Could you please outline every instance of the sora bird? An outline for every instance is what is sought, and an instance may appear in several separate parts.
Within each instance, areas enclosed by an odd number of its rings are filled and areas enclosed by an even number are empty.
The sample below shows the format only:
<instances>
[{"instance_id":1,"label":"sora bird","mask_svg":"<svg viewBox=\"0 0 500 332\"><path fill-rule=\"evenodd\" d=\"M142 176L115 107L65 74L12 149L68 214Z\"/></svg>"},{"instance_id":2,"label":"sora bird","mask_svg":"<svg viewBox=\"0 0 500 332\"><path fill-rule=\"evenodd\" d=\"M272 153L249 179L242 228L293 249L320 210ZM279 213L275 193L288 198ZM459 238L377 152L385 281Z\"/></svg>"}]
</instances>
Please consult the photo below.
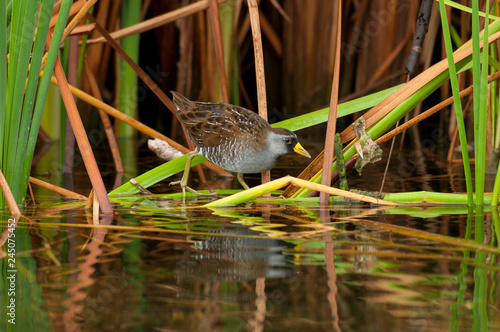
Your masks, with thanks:
<instances>
[{"instance_id":1,"label":"sora bird","mask_svg":"<svg viewBox=\"0 0 500 332\"><path fill-rule=\"evenodd\" d=\"M310 154L301 146L295 133L283 128L272 128L269 123L253 111L238 106L221 103L208 103L192 101L172 90L173 101L177 107L177 118L185 127L189 137L195 147L195 151L191 151L188 155L184 173L180 181L172 182L171 185L180 184L185 197L185 189L195 194L200 194L187 186L188 177L192 158L198 154L203 156L214 164L227 171L237 173L238 182L246 189L250 189L241 176L245 173L259 173L267 171L274 167L282 156L295 153L310 158Z\"/></svg>"}]
</instances>

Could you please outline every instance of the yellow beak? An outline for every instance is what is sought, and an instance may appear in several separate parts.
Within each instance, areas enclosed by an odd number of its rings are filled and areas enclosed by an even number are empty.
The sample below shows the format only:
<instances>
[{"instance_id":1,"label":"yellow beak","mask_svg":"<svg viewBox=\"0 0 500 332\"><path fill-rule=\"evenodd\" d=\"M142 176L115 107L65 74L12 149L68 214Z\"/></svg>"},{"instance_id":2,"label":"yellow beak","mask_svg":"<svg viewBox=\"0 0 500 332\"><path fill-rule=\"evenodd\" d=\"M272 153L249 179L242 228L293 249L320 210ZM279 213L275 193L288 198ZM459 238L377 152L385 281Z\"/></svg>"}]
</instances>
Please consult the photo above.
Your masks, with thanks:
<instances>
[{"instance_id":1,"label":"yellow beak","mask_svg":"<svg viewBox=\"0 0 500 332\"><path fill-rule=\"evenodd\" d=\"M302 147L300 143L297 143L295 147L294 148L294 152L296 152L296 153L306 157L311 158L310 154Z\"/></svg>"}]
</instances>

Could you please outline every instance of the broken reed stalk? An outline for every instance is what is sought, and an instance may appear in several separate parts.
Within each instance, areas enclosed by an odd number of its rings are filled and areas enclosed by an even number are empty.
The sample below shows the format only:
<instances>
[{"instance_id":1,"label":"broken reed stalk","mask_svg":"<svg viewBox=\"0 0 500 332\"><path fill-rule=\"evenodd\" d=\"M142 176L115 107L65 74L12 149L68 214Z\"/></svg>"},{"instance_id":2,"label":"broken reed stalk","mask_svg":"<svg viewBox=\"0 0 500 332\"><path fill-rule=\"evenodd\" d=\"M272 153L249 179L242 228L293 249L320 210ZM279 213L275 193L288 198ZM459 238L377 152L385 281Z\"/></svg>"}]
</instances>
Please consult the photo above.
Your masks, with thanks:
<instances>
[{"instance_id":1,"label":"broken reed stalk","mask_svg":"<svg viewBox=\"0 0 500 332\"><path fill-rule=\"evenodd\" d=\"M268 120L267 109L267 101L266 90L265 73L263 51L261 31L259 17L259 8L256 0L248 0L248 6L251 28L253 39L255 66L257 89L258 113L263 119ZM271 179L271 174L270 170L261 174L262 183L268 183Z\"/></svg>"},{"instance_id":2,"label":"broken reed stalk","mask_svg":"<svg viewBox=\"0 0 500 332\"><path fill-rule=\"evenodd\" d=\"M112 155L116 171L119 172L123 172L124 170L123 164L121 158L117 141L114 132L113 127L107 113L102 110L103 109L98 109L101 120L103 124L110 148ZM92 93L97 100L103 101L96 79L92 72L88 63L87 59L85 57L84 61L85 73Z\"/></svg>"},{"instance_id":3,"label":"broken reed stalk","mask_svg":"<svg viewBox=\"0 0 500 332\"><path fill-rule=\"evenodd\" d=\"M113 210L107 194L106 190L87 136L74 99L72 94L59 58L58 57L54 69L54 73L58 82L61 95L67 111L67 114L74 132L76 140L93 187L97 196L101 209L104 214L111 214Z\"/></svg>"},{"instance_id":4,"label":"broken reed stalk","mask_svg":"<svg viewBox=\"0 0 500 332\"><path fill-rule=\"evenodd\" d=\"M220 80L221 87L222 99L224 103L229 103L229 98L227 88L227 79L224 62L224 55L222 35L219 16L218 4L218 0L209 0L209 9L211 20L211 24L215 43L216 47L216 53L218 64Z\"/></svg>"},{"instance_id":5,"label":"broken reed stalk","mask_svg":"<svg viewBox=\"0 0 500 332\"><path fill-rule=\"evenodd\" d=\"M204 206L209 208L216 207L221 207L231 205L236 205L266 194L284 187L288 185L293 185L309 189L328 193L331 195L340 196L354 200L361 201L373 204L394 206L399 205L407 205L404 203L394 202L358 194L348 191L341 190L339 189L292 177L293 176L286 176L279 179L274 180L268 183L257 186L230 196L225 197L207 204Z\"/></svg>"},{"instance_id":6,"label":"broken reed stalk","mask_svg":"<svg viewBox=\"0 0 500 332\"><path fill-rule=\"evenodd\" d=\"M30 176L29 178L29 182L52 191L66 197L68 197L79 200L86 201L89 199L85 196L63 188L57 186L41 180Z\"/></svg>"},{"instance_id":7,"label":"broken reed stalk","mask_svg":"<svg viewBox=\"0 0 500 332\"><path fill-rule=\"evenodd\" d=\"M336 131L337 112L339 85L340 61L341 38L342 8L341 1L338 1L338 14L336 46L334 71L332 83L330 104L329 113L327 124L327 129L325 141L322 178L321 184L325 186L331 186L332 167L334 156L334 146ZM322 191L320 194L320 204L328 204L329 200L329 193Z\"/></svg>"},{"instance_id":8,"label":"broken reed stalk","mask_svg":"<svg viewBox=\"0 0 500 332\"><path fill-rule=\"evenodd\" d=\"M87 200L84 207L85 210L90 210L92 208L94 200L94 191L95 190L91 189Z\"/></svg>"},{"instance_id":9,"label":"broken reed stalk","mask_svg":"<svg viewBox=\"0 0 500 332\"><path fill-rule=\"evenodd\" d=\"M21 216L21 213L16 201L8 184L1 169L0 170L0 187L2 191L10 212L13 216Z\"/></svg>"}]
</instances>

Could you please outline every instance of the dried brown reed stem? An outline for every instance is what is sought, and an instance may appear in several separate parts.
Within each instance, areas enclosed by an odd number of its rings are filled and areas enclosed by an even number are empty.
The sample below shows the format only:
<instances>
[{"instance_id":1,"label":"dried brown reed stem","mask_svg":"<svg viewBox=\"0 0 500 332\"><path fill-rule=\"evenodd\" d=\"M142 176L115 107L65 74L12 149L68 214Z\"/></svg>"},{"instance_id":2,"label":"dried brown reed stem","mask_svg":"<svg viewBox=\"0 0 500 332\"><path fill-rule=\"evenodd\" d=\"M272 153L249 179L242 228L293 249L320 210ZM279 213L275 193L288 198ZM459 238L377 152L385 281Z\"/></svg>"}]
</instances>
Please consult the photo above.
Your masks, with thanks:
<instances>
[{"instance_id":1,"label":"dried brown reed stem","mask_svg":"<svg viewBox=\"0 0 500 332\"><path fill-rule=\"evenodd\" d=\"M253 39L256 78L257 86L257 90L258 112L261 117L267 121L268 117L267 112L267 103L266 88L265 73L262 40L259 16L259 8L256 0L247 0L250 22ZM261 177L262 179L262 183L268 183L271 179L271 175L270 170L262 173Z\"/></svg>"},{"instance_id":2,"label":"dried brown reed stem","mask_svg":"<svg viewBox=\"0 0 500 332\"><path fill-rule=\"evenodd\" d=\"M338 16L334 12L337 1L280 1L293 23L283 22L282 27L282 39L283 51L282 64L277 64L282 67L282 79L267 78L269 86L279 85L282 92L280 98L287 107L292 107L290 112L296 115L305 113L313 109L323 108L329 104L331 91L329 84L324 83L332 81L335 53L333 48L335 39L336 23L332 18ZM352 81L344 85L352 86ZM276 22L270 22L276 27ZM343 72L341 79L345 76ZM264 10L265 6L260 8Z\"/></svg>"},{"instance_id":3,"label":"dried brown reed stem","mask_svg":"<svg viewBox=\"0 0 500 332\"><path fill-rule=\"evenodd\" d=\"M229 103L229 99L227 83L227 79L224 62L224 50L219 15L218 4L218 0L209 0L209 9L211 20L211 24L216 47L216 53L221 87L222 99L224 103Z\"/></svg>"},{"instance_id":4,"label":"dried brown reed stem","mask_svg":"<svg viewBox=\"0 0 500 332\"><path fill-rule=\"evenodd\" d=\"M88 198L84 207L85 210L90 210L92 208L94 200L94 191L92 188L88 196Z\"/></svg>"},{"instance_id":5,"label":"dried brown reed stem","mask_svg":"<svg viewBox=\"0 0 500 332\"><path fill-rule=\"evenodd\" d=\"M106 39L108 43L130 66L136 73L139 77L151 90L170 111L175 115L177 109L172 101L154 82L144 71L140 66L133 61L123 49L110 35L95 18L95 17L89 14L88 13L87 17L91 22L95 23L97 29Z\"/></svg>"},{"instance_id":6,"label":"dried brown reed stem","mask_svg":"<svg viewBox=\"0 0 500 332\"><path fill-rule=\"evenodd\" d=\"M338 1L337 20L337 31L335 59L335 65L332 84L329 112L325 142L322 178L321 184L325 186L329 186L331 182L332 171L332 167L334 156L334 145L336 132L337 112L339 87L341 38L342 31L341 27L342 21L342 8L341 1ZM320 192L320 204L329 204L329 194L326 192Z\"/></svg>"},{"instance_id":7,"label":"dried brown reed stem","mask_svg":"<svg viewBox=\"0 0 500 332\"><path fill-rule=\"evenodd\" d=\"M67 25L64 31L63 37L63 41L70 33L80 22L95 4L96 4L97 0L89 0L83 3L85 4L81 7L73 18ZM70 18L72 14L73 13L70 13Z\"/></svg>"},{"instance_id":8,"label":"dried brown reed stem","mask_svg":"<svg viewBox=\"0 0 500 332\"><path fill-rule=\"evenodd\" d=\"M206 13L199 12L196 16L197 16L197 24L198 46L202 55L199 58L200 63L199 64L201 71L201 89L210 100L214 100L214 88L211 82L211 78L213 77L213 69L211 65L212 61L212 53L209 48L212 43L208 43L209 38L208 33L208 28L206 22Z\"/></svg>"},{"instance_id":9,"label":"dried brown reed stem","mask_svg":"<svg viewBox=\"0 0 500 332\"><path fill-rule=\"evenodd\" d=\"M279 57L282 57L283 53L283 47L280 39L278 35L269 21L259 9L261 27L262 31L267 38L271 46Z\"/></svg>"},{"instance_id":10,"label":"dried brown reed stem","mask_svg":"<svg viewBox=\"0 0 500 332\"><path fill-rule=\"evenodd\" d=\"M263 33L267 38L271 46L279 57L282 57L283 53L283 46L281 41L278 35L270 23L259 9L259 17L260 21L261 29ZM241 47L247 35L250 28L250 18L247 14L244 19L239 28L239 32L237 36L237 44Z\"/></svg>"},{"instance_id":11,"label":"dried brown reed stem","mask_svg":"<svg viewBox=\"0 0 500 332\"><path fill-rule=\"evenodd\" d=\"M57 186L41 180L30 176L29 178L29 182L31 183L47 189L59 194L63 196L73 198L79 200L86 201L89 199L85 196L66 189Z\"/></svg>"},{"instance_id":12,"label":"dried brown reed stem","mask_svg":"<svg viewBox=\"0 0 500 332\"><path fill-rule=\"evenodd\" d=\"M53 15L59 12L60 10L60 8L62 4L62 0L57 0L54 5L52 11L52 13Z\"/></svg>"},{"instance_id":13,"label":"dried brown reed stem","mask_svg":"<svg viewBox=\"0 0 500 332\"><path fill-rule=\"evenodd\" d=\"M74 28L70 33L71 36L76 35L86 35L91 33L95 28L95 24L83 24L85 25L80 25Z\"/></svg>"},{"instance_id":14,"label":"dried brown reed stem","mask_svg":"<svg viewBox=\"0 0 500 332\"><path fill-rule=\"evenodd\" d=\"M28 186L30 197L32 201L32 203L35 207L36 205L36 201L33 190L32 186L30 182L28 182Z\"/></svg>"},{"instance_id":15,"label":"dried brown reed stem","mask_svg":"<svg viewBox=\"0 0 500 332\"><path fill-rule=\"evenodd\" d=\"M75 86L77 85L78 75L79 52L78 51L78 36L74 36L72 37L68 37L69 42L68 67L68 83ZM73 172L75 145L75 139L70 122L66 122L64 153L64 163L63 172L69 174Z\"/></svg>"},{"instance_id":16,"label":"dried brown reed stem","mask_svg":"<svg viewBox=\"0 0 500 332\"><path fill-rule=\"evenodd\" d=\"M112 125L107 113L100 109L98 109L101 120L103 124L108 141L112 155L116 171L119 172L123 172L124 170L123 164L120 156L119 149ZM90 67L86 58L85 57L84 64L85 72L91 91L95 98L101 101L103 100L95 77L91 71Z\"/></svg>"},{"instance_id":17,"label":"dried brown reed stem","mask_svg":"<svg viewBox=\"0 0 500 332\"><path fill-rule=\"evenodd\" d=\"M183 50L181 60L180 58L179 73L177 77L176 91L186 94L186 92L191 90L192 63L194 43L193 40L193 33L194 27L193 22L193 18L190 17L181 22L182 26L180 29L180 43L182 44L181 49ZM202 167L198 163L195 168L199 176L200 181L205 185L207 185L206 178ZM194 150L194 144L188 137L187 132L184 126L181 126L187 143L190 150ZM176 133L177 126L179 123L176 117L173 117L172 124L172 133Z\"/></svg>"},{"instance_id":18,"label":"dried brown reed stem","mask_svg":"<svg viewBox=\"0 0 500 332\"><path fill-rule=\"evenodd\" d=\"M177 77L176 90L177 92L182 93L186 95L186 92L190 90L187 83L190 79L189 78L190 76L188 72L192 69L191 61L192 63L193 41L193 19L190 17L180 22L179 32L180 36L179 46L182 51L181 58L179 62L179 68Z\"/></svg>"},{"instance_id":19,"label":"dried brown reed stem","mask_svg":"<svg viewBox=\"0 0 500 332\"><path fill-rule=\"evenodd\" d=\"M149 8L152 0L144 0L143 3L141 10L140 19L140 21L143 21L145 18Z\"/></svg>"},{"instance_id":20,"label":"dried brown reed stem","mask_svg":"<svg viewBox=\"0 0 500 332\"><path fill-rule=\"evenodd\" d=\"M0 168L0 188L2 191L8 206L9 210L12 215L17 217L22 215L19 209L19 208L10 188Z\"/></svg>"},{"instance_id":21,"label":"dried brown reed stem","mask_svg":"<svg viewBox=\"0 0 500 332\"><path fill-rule=\"evenodd\" d=\"M283 18L289 23L291 23L291 20L287 14L277 0L270 0L271 3Z\"/></svg>"},{"instance_id":22,"label":"dried brown reed stem","mask_svg":"<svg viewBox=\"0 0 500 332\"><path fill-rule=\"evenodd\" d=\"M75 101L71 92L63 69L59 59L57 59L54 69L54 73L56 77L61 95L66 108L68 117L72 126L81 154L93 187L97 196L101 209L104 214L111 214L113 211L100 173L93 153L81 119L78 112Z\"/></svg>"},{"instance_id":23,"label":"dried brown reed stem","mask_svg":"<svg viewBox=\"0 0 500 332\"><path fill-rule=\"evenodd\" d=\"M368 81L367 86L371 86L375 84L381 78L385 71L387 71L394 62L395 60L405 48L410 40L412 34L408 33L406 36L396 47L388 56L384 62L379 66L373 75Z\"/></svg>"},{"instance_id":24,"label":"dried brown reed stem","mask_svg":"<svg viewBox=\"0 0 500 332\"><path fill-rule=\"evenodd\" d=\"M266 86L264 62L262 40L260 24L259 11L258 5L256 0L248 0L248 6L251 28L253 39L255 66L257 89L257 93L258 109L259 115L267 121L268 117L267 110L267 105Z\"/></svg>"},{"instance_id":25,"label":"dried brown reed stem","mask_svg":"<svg viewBox=\"0 0 500 332\"><path fill-rule=\"evenodd\" d=\"M100 84L106 80L109 72L109 66L113 62L109 60L112 58L113 54L112 48L107 44L95 44L93 45L87 45L86 50L90 67L98 83ZM106 27L107 31L114 31L117 27L119 23L121 5L121 1L101 1L96 15L96 19L101 25ZM119 72L120 60L115 62L117 76ZM120 83L119 79L116 83L115 91L119 91L119 85ZM94 30L92 36L102 35L96 30ZM116 60L119 58L116 55Z\"/></svg>"},{"instance_id":26,"label":"dried brown reed stem","mask_svg":"<svg viewBox=\"0 0 500 332\"><path fill-rule=\"evenodd\" d=\"M99 202L96 196L94 195L92 202L92 217L93 225L99 225Z\"/></svg>"},{"instance_id":27,"label":"dried brown reed stem","mask_svg":"<svg viewBox=\"0 0 500 332\"><path fill-rule=\"evenodd\" d=\"M120 39L132 35L148 31L191 15L201 12L209 7L209 0L202 0L194 3L164 14L158 16L142 22L126 28L115 31L110 35L115 39ZM103 43L107 40L103 37L92 39L88 39L87 44ZM218 0L219 3L228 1L226 0Z\"/></svg>"}]
</instances>

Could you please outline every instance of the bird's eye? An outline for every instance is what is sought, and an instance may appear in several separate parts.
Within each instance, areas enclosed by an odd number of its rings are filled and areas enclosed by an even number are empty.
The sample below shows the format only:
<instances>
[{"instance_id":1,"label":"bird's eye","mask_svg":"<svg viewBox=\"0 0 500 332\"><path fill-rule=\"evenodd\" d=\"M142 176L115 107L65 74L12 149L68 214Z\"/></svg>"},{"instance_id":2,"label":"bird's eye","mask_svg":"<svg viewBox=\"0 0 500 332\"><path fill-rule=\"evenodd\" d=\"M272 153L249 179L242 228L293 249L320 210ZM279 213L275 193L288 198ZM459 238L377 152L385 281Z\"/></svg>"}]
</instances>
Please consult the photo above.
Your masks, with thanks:
<instances>
[{"instance_id":1,"label":"bird's eye","mask_svg":"<svg viewBox=\"0 0 500 332\"><path fill-rule=\"evenodd\" d=\"M291 139L289 137L285 137L287 138L284 138L284 142L287 144L291 144Z\"/></svg>"}]
</instances>

